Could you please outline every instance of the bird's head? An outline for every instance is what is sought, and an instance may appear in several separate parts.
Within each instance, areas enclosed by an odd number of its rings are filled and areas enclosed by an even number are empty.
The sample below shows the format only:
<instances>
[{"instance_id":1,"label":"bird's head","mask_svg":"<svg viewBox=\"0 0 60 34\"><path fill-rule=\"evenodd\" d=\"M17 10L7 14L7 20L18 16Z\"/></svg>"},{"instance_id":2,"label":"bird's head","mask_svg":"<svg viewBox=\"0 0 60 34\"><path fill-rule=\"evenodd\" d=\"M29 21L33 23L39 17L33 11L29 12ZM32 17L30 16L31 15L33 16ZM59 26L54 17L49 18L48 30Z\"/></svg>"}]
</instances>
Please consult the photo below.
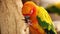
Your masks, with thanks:
<instances>
[{"instance_id":1,"label":"bird's head","mask_svg":"<svg viewBox=\"0 0 60 34\"><path fill-rule=\"evenodd\" d=\"M36 15L36 10L37 12L36 8L36 4L34 2L30 1L29 1L25 3L24 4L22 8L22 14L25 16L29 16Z\"/></svg>"}]
</instances>

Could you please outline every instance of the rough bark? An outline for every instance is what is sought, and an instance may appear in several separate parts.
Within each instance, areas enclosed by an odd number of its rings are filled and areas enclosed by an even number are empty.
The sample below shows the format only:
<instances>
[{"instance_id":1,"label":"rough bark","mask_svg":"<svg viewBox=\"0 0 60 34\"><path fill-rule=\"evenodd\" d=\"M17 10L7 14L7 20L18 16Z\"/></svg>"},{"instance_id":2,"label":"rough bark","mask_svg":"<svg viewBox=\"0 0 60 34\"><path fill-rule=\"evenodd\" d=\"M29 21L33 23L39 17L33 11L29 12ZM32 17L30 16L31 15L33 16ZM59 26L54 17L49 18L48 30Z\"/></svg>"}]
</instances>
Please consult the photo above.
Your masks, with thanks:
<instances>
[{"instance_id":1,"label":"rough bark","mask_svg":"<svg viewBox=\"0 0 60 34\"><path fill-rule=\"evenodd\" d=\"M23 19L25 18L23 17L21 12L22 4L21 0L0 0L0 24L1 30L1 34L28 34L29 33L28 29L29 29L26 24L27 23L24 23Z\"/></svg>"}]
</instances>

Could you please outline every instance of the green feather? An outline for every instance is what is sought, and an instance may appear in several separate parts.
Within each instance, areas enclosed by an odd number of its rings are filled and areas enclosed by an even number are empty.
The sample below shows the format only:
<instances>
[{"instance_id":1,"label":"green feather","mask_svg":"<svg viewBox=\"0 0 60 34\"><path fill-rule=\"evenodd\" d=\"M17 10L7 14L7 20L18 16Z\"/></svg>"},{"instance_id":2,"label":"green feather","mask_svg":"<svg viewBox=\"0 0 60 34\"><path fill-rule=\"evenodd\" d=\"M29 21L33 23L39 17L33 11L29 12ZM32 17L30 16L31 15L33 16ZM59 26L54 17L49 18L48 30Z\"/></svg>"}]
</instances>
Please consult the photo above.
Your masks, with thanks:
<instances>
[{"instance_id":1,"label":"green feather","mask_svg":"<svg viewBox=\"0 0 60 34\"><path fill-rule=\"evenodd\" d=\"M41 24L42 28L45 28L43 29L47 28L48 30L49 24L44 21L42 21L40 17L37 16L37 18L40 26Z\"/></svg>"},{"instance_id":2,"label":"green feather","mask_svg":"<svg viewBox=\"0 0 60 34\"><path fill-rule=\"evenodd\" d=\"M51 25L47 23L45 22L47 21L42 21L40 17L37 16L38 24L44 29L47 34L56 34L55 30L52 23Z\"/></svg>"}]
</instances>

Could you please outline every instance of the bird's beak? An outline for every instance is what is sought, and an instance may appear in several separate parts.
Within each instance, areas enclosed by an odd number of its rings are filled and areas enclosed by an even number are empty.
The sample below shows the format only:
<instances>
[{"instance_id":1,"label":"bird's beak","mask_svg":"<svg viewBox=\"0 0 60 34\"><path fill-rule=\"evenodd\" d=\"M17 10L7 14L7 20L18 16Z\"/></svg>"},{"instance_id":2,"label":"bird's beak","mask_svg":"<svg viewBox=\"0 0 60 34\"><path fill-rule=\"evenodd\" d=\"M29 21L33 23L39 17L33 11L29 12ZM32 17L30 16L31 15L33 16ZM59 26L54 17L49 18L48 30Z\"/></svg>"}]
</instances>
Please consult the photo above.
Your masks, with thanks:
<instances>
[{"instance_id":1,"label":"bird's beak","mask_svg":"<svg viewBox=\"0 0 60 34\"><path fill-rule=\"evenodd\" d=\"M25 22L28 23L30 19L30 16L25 16Z\"/></svg>"}]
</instances>

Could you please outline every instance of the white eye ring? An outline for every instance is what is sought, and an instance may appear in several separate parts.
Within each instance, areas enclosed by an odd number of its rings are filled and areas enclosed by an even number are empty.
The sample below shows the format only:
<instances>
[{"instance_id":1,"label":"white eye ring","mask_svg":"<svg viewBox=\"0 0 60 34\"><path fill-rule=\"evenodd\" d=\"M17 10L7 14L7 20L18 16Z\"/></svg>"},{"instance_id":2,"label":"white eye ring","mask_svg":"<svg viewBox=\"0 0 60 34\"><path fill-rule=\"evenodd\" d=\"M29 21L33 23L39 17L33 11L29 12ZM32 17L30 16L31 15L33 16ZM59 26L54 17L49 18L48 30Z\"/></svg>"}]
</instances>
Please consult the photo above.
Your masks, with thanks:
<instances>
[{"instance_id":1,"label":"white eye ring","mask_svg":"<svg viewBox=\"0 0 60 34\"><path fill-rule=\"evenodd\" d=\"M32 9L30 15L31 13L32 15L33 11Z\"/></svg>"}]
</instances>

